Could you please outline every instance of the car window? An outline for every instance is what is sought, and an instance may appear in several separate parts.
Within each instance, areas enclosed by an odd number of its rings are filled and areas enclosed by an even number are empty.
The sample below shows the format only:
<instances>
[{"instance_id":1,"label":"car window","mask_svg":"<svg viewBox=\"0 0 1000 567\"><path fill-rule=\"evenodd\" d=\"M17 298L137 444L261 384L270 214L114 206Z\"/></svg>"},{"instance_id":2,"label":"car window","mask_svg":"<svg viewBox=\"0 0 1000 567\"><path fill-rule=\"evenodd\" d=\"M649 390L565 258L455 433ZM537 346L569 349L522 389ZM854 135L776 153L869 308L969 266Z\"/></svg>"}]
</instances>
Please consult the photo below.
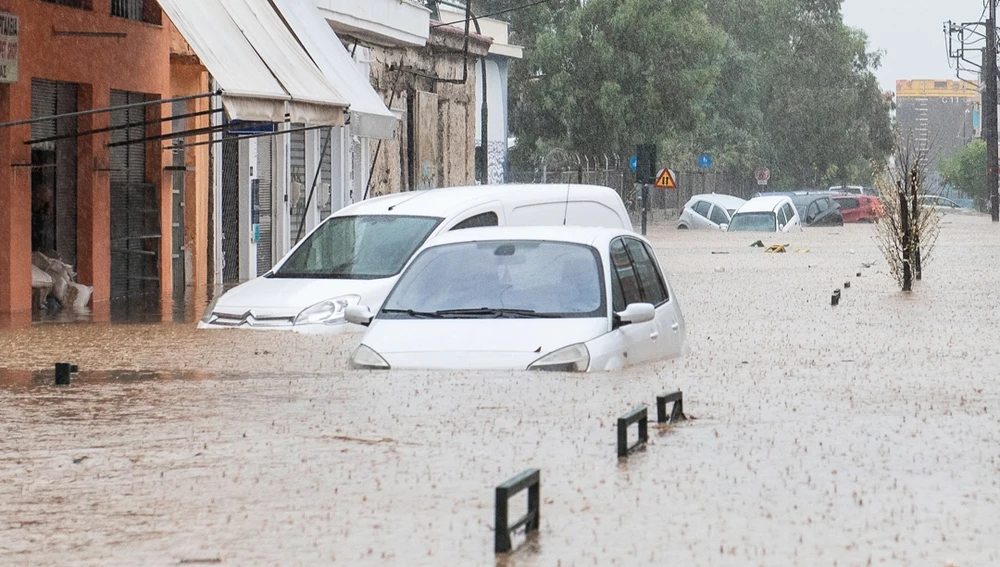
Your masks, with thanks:
<instances>
[{"instance_id":1,"label":"car window","mask_svg":"<svg viewBox=\"0 0 1000 567\"><path fill-rule=\"evenodd\" d=\"M784 211L788 220L788 222L791 222L794 216L794 212L791 206L787 203L785 203L782 208Z\"/></svg>"},{"instance_id":2,"label":"car window","mask_svg":"<svg viewBox=\"0 0 1000 567\"><path fill-rule=\"evenodd\" d=\"M830 203L829 199L823 198L818 201L819 211L823 212L830 208Z\"/></svg>"},{"instance_id":3,"label":"car window","mask_svg":"<svg viewBox=\"0 0 1000 567\"><path fill-rule=\"evenodd\" d=\"M711 211L710 220L714 223L719 225L728 223L729 219L723 208L715 204Z\"/></svg>"},{"instance_id":4,"label":"car window","mask_svg":"<svg viewBox=\"0 0 1000 567\"><path fill-rule=\"evenodd\" d=\"M810 204L808 208L807 219L814 219L818 216L820 211L819 208L818 203L815 201Z\"/></svg>"},{"instance_id":5,"label":"car window","mask_svg":"<svg viewBox=\"0 0 1000 567\"><path fill-rule=\"evenodd\" d=\"M663 280L658 268L647 249L641 241L630 238L625 240L627 250L639 279L641 293L645 302L658 306L667 301L667 294Z\"/></svg>"},{"instance_id":6,"label":"car window","mask_svg":"<svg viewBox=\"0 0 1000 567\"><path fill-rule=\"evenodd\" d=\"M396 287L386 301L383 313L394 318L417 318L431 316L442 318L527 317L547 314L562 317L607 317L607 309L602 265L596 248L580 244L554 241L496 240L492 241L460 242L430 247L419 254L403 273Z\"/></svg>"},{"instance_id":7,"label":"car window","mask_svg":"<svg viewBox=\"0 0 1000 567\"><path fill-rule=\"evenodd\" d=\"M456 230L479 227L494 226L498 226L498 216L494 211L489 211L468 218L455 225L451 230Z\"/></svg>"},{"instance_id":8,"label":"car window","mask_svg":"<svg viewBox=\"0 0 1000 567\"><path fill-rule=\"evenodd\" d=\"M860 203L858 199L854 198L838 198L834 200L837 202L841 209L848 210L855 209L860 207Z\"/></svg>"},{"instance_id":9,"label":"car window","mask_svg":"<svg viewBox=\"0 0 1000 567\"><path fill-rule=\"evenodd\" d=\"M614 311L622 311L630 304L643 302L637 277L624 243L620 237L611 242L610 249L610 255L612 267L612 284L614 307ZM614 292L617 284L618 291Z\"/></svg>"},{"instance_id":10,"label":"car window","mask_svg":"<svg viewBox=\"0 0 1000 567\"><path fill-rule=\"evenodd\" d=\"M779 227L783 227L787 222L786 215L783 208L779 208L776 214L777 221Z\"/></svg>"},{"instance_id":11,"label":"car window","mask_svg":"<svg viewBox=\"0 0 1000 567\"><path fill-rule=\"evenodd\" d=\"M361 215L353 216L330 217L304 240L281 266L272 273L271 277L281 278L375 279L389 277L398 273L413 254L443 219L435 217L392 215Z\"/></svg>"},{"instance_id":12,"label":"car window","mask_svg":"<svg viewBox=\"0 0 1000 567\"><path fill-rule=\"evenodd\" d=\"M707 218L709 214L709 209L711 205L706 201L697 201L693 207L693 210L700 215Z\"/></svg>"},{"instance_id":13,"label":"car window","mask_svg":"<svg viewBox=\"0 0 1000 567\"><path fill-rule=\"evenodd\" d=\"M769 212L739 212L733 216L728 230L732 232L744 231L761 232L775 232L775 223L776 217L775 213Z\"/></svg>"}]
</instances>

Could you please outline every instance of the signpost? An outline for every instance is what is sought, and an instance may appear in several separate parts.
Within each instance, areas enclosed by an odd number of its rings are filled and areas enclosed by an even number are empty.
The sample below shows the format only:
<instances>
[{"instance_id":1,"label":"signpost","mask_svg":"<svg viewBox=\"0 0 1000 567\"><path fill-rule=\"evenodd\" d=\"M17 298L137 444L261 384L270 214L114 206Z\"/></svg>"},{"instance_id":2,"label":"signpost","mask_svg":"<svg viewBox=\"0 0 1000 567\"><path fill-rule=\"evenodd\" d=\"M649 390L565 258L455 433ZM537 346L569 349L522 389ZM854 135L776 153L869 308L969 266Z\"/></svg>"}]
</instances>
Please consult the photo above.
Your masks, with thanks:
<instances>
[{"instance_id":1,"label":"signpost","mask_svg":"<svg viewBox=\"0 0 1000 567\"><path fill-rule=\"evenodd\" d=\"M16 83L18 79L19 39L19 20L18 16L10 13L0 12L0 83Z\"/></svg>"},{"instance_id":2,"label":"signpost","mask_svg":"<svg viewBox=\"0 0 1000 567\"><path fill-rule=\"evenodd\" d=\"M632 156L629 161L629 166L630 168L633 172L637 172L638 162L638 156Z\"/></svg>"},{"instance_id":3,"label":"signpost","mask_svg":"<svg viewBox=\"0 0 1000 567\"><path fill-rule=\"evenodd\" d=\"M756 170L755 175L758 185L767 185L770 177L770 170L766 167L761 167Z\"/></svg>"},{"instance_id":4,"label":"signpost","mask_svg":"<svg viewBox=\"0 0 1000 567\"><path fill-rule=\"evenodd\" d=\"M713 162L712 156L706 153L703 153L699 158L699 168L706 169L712 166Z\"/></svg>"}]
</instances>

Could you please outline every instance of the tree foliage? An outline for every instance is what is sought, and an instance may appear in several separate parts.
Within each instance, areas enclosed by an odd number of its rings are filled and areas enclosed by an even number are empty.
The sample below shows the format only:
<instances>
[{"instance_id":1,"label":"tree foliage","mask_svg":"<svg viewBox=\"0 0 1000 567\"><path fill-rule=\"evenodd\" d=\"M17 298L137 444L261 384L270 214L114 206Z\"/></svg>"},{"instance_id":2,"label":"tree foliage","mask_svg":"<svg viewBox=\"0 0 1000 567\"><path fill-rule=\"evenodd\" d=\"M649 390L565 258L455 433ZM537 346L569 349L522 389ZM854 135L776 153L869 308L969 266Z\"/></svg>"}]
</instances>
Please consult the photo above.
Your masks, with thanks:
<instances>
[{"instance_id":1,"label":"tree foliage","mask_svg":"<svg viewBox=\"0 0 1000 567\"><path fill-rule=\"evenodd\" d=\"M977 138L948 158L942 160L939 167L945 184L949 185L961 191L980 202L987 201L989 197L988 184L984 172L987 168L987 154L985 141Z\"/></svg>"},{"instance_id":2,"label":"tree foliage","mask_svg":"<svg viewBox=\"0 0 1000 567\"><path fill-rule=\"evenodd\" d=\"M525 59L514 66L510 84L512 133L519 139L516 159L535 163L553 146L583 153L631 153L640 141L657 141L661 162L693 164L697 154L712 152L717 166L751 171L762 164L770 167L777 186L808 187L870 180L869 163L883 161L894 147L887 106L873 73L879 64L879 54L866 51L866 35L843 24L839 0L591 0L582 4L554 0L550 6L536 6L538 19L519 20L515 11L511 18L514 35L526 48Z\"/></svg>"}]
</instances>

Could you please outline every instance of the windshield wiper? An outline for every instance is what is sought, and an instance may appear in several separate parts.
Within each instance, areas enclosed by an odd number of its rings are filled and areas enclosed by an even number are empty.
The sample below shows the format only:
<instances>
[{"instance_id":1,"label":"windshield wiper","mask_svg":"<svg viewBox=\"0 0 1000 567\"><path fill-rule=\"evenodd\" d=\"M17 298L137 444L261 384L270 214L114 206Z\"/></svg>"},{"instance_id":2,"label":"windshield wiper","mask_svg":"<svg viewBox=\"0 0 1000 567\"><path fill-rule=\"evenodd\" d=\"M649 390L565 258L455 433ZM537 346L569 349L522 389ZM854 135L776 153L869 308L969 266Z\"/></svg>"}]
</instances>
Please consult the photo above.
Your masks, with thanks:
<instances>
[{"instance_id":1,"label":"windshield wiper","mask_svg":"<svg viewBox=\"0 0 1000 567\"><path fill-rule=\"evenodd\" d=\"M561 317L557 314L547 313L540 313L530 309L500 308L493 308L484 307L480 308L473 308L457 309L439 310L433 313L439 316L490 316L499 318L504 316L538 318L556 318Z\"/></svg>"},{"instance_id":2,"label":"windshield wiper","mask_svg":"<svg viewBox=\"0 0 1000 567\"><path fill-rule=\"evenodd\" d=\"M441 318L441 315L437 312L416 311L411 309L383 309L382 313L399 314L406 314L412 317L421 318Z\"/></svg>"}]
</instances>

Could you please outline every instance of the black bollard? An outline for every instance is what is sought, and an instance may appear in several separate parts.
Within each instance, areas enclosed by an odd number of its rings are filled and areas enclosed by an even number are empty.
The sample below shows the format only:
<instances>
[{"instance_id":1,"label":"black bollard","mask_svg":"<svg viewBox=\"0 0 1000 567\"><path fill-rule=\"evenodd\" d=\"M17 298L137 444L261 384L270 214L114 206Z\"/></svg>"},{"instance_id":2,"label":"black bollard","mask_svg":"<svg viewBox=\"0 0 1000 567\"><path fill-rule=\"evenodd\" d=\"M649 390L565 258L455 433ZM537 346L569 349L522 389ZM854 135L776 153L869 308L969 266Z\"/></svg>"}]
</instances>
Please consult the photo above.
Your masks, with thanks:
<instances>
[{"instance_id":1,"label":"black bollard","mask_svg":"<svg viewBox=\"0 0 1000 567\"><path fill-rule=\"evenodd\" d=\"M55 385L69 385L70 383L71 369L72 365L68 363L60 362L55 364Z\"/></svg>"},{"instance_id":2,"label":"black bollard","mask_svg":"<svg viewBox=\"0 0 1000 567\"><path fill-rule=\"evenodd\" d=\"M845 281L843 287L846 289L851 287L851 283L849 281Z\"/></svg>"},{"instance_id":3,"label":"black bollard","mask_svg":"<svg viewBox=\"0 0 1000 567\"><path fill-rule=\"evenodd\" d=\"M831 305L836 307L839 303L841 296L841 291L838 289L833 292L833 293L831 297Z\"/></svg>"}]
</instances>

